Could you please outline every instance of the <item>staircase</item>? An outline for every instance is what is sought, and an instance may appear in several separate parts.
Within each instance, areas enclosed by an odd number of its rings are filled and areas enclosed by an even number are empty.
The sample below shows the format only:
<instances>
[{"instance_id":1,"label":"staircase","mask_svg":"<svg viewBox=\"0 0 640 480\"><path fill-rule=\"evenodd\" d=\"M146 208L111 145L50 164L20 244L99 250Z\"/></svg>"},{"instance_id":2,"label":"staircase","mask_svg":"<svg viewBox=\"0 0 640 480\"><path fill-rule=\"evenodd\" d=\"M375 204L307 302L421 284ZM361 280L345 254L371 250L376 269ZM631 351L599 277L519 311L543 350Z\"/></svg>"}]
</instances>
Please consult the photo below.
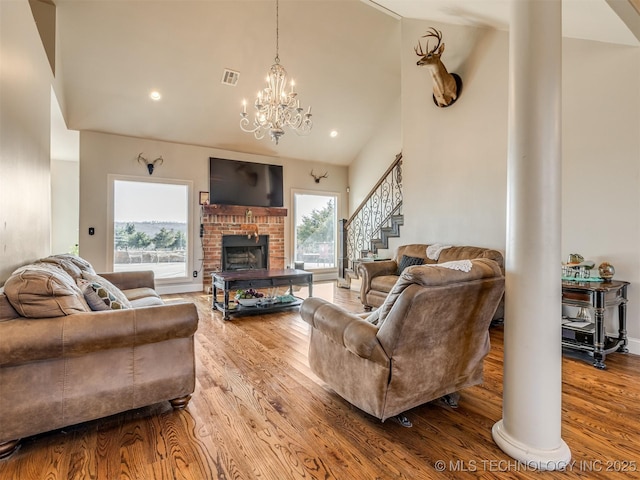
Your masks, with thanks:
<instances>
[{"instance_id":1,"label":"staircase","mask_svg":"<svg viewBox=\"0 0 640 480\"><path fill-rule=\"evenodd\" d=\"M339 278L338 285L349 289L352 278L359 278L356 268L357 262L371 254L375 254L380 249L387 249L389 238L400 236L400 227L404 222L402 211L402 154L400 153L348 220L341 220L339 248Z\"/></svg>"},{"instance_id":2,"label":"staircase","mask_svg":"<svg viewBox=\"0 0 640 480\"><path fill-rule=\"evenodd\" d=\"M370 241L371 245L371 250L375 253L379 249L388 249L388 239L394 237L400 237L400 226L404 224L404 218L402 214L396 214L391 216L389 220L391 226L380 227L380 238L375 238Z\"/></svg>"}]
</instances>

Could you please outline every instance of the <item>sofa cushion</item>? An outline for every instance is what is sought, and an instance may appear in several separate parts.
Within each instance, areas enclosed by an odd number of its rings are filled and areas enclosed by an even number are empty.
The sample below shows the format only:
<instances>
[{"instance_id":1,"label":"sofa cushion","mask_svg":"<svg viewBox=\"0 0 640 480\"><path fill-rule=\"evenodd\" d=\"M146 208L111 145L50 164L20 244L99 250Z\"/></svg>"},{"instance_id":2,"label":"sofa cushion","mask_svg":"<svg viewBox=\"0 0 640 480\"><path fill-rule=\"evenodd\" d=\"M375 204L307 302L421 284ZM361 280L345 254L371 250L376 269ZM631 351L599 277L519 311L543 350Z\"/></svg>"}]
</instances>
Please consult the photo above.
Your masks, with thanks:
<instances>
[{"instance_id":1,"label":"sofa cushion","mask_svg":"<svg viewBox=\"0 0 640 480\"><path fill-rule=\"evenodd\" d=\"M150 297L145 297L136 299L131 301L132 307L135 308L139 308L153 306L165 305L163 301L158 297L152 296L148 296Z\"/></svg>"},{"instance_id":2,"label":"sofa cushion","mask_svg":"<svg viewBox=\"0 0 640 480\"><path fill-rule=\"evenodd\" d=\"M147 287L141 287L132 289L122 290L129 300L134 308L159 305L165 304L155 290Z\"/></svg>"},{"instance_id":3,"label":"sofa cushion","mask_svg":"<svg viewBox=\"0 0 640 480\"><path fill-rule=\"evenodd\" d=\"M128 300L132 302L136 300L149 297L160 298L160 297L154 289L147 287L139 287L141 288L123 289L122 291Z\"/></svg>"},{"instance_id":4,"label":"sofa cushion","mask_svg":"<svg viewBox=\"0 0 640 480\"><path fill-rule=\"evenodd\" d=\"M504 267L504 262L502 254L496 250L479 247L469 246L453 246L441 251L438 259L438 263L450 262L450 261L467 259L482 258L487 258L496 261L502 270Z\"/></svg>"},{"instance_id":5,"label":"sofa cushion","mask_svg":"<svg viewBox=\"0 0 640 480\"><path fill-rule=\"evenodd\" d=\"M132 304L121 290L110 282L104 278L96 274L93 274L85 271L81 274L84 279L94 283L98 283L114 296L118 302L127 308L132 308Z\"/></svg>"},{"instance_id":6,"label":"sofa cushion","mask_svg":"<svg viewBox=\"0 0 640 480\"><path fill-rule=\"evenodd\" d=\"M371 289L382 292L389 292L393 287L398 279L398 275L383 275L375 277L371 280Z\"/></svg>"},{"instance_id":7,"label":"sofa cushion","mask_svg":"<svg viewBox=\"0 0 640 480\"><path fill-rule=\"evenodd\" d=\"M403 255L415 257L419 257L424 259L424 264L432 264L437 262L431 259L426 256L426 250L429 245L427 244L407 244L398 247L397 251L395 253L394 259L398 264L401 259Z\"/></svg>"},{"instance_id":8,"label":"sofa cushion","mask_svg":"<svg viewBox=\"0 0 640 480\"><path fill-rule=\"evenodd\" d=\"M424 264L424 259L420 257L416 257L405 255L403 255L401 259L398 263L397 275L401 275L406 267L416 265L420 265Z\"/></svg>"},{"instance_id":9,"label":"sofa cushion","mask_svg":"<svg viewBox=\"0 0 640 480\"><path fill-rule=\"evenodd\" d=\"M85 300L82 292L73 279L65 270L52 263L44 262L37 262L19 268L9 277L4 286L6 296L13 307L21 316L29 318L47 318L91 311Z\"/></svg>"}]
</instances>

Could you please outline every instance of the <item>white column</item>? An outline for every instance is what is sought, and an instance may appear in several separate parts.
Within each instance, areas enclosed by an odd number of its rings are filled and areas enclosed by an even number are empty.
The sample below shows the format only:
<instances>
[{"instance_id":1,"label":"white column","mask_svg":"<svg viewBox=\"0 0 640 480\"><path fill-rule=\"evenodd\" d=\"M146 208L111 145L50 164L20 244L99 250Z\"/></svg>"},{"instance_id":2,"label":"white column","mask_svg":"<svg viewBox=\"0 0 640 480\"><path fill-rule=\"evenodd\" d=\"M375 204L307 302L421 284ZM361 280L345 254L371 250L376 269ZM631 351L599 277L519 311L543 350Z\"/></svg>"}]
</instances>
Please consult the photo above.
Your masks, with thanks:
<instances>
[{"instance_id":1,"label":"white column","mask_svg":"<svg viewBox=\"0 0 640 480\"><path fill-rule=\"evenodd\" d=\"M512 0L510 31L508 157L505 323L504 330L504 378L503 417L492 429L493 438L500 448L515 459L541 469L562 469L571 459L570 450L561 437L561 125L561 0Z\"/></svg>"}]
</instances>

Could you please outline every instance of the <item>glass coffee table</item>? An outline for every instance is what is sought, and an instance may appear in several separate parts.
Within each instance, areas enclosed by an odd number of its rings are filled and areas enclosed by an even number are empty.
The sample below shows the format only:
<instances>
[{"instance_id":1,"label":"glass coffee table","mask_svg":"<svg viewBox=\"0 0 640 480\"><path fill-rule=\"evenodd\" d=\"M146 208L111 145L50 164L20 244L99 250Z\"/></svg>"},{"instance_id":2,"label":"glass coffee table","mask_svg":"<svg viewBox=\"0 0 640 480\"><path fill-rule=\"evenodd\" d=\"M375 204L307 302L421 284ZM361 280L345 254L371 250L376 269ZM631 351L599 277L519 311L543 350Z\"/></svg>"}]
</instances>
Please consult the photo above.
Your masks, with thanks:
<instances>
[{"instance_id":1,"label":"glass coffee table","mask_svg":"<svg viewBox=\"0 0 640 480\"><path fill-rule=\"evenodd\" d=\"M224 320L228 320L233 316L251 315L268 313L296 307L302 303L302 299L296 297L294 301L284 303L280 302L274 303L257 304L253 306L236 305L235 308L230 308L230 292L241 289L265 289L285 286L289 287L288 294L293 296L293 286L308 286L308 296L312 297L312 273L297 269L251 269L249 270L236 270L212 273L212 309L216 309L222 312ZM217 300L218 291L224 291L223 302Z\"/></svg>"}]
</instances>

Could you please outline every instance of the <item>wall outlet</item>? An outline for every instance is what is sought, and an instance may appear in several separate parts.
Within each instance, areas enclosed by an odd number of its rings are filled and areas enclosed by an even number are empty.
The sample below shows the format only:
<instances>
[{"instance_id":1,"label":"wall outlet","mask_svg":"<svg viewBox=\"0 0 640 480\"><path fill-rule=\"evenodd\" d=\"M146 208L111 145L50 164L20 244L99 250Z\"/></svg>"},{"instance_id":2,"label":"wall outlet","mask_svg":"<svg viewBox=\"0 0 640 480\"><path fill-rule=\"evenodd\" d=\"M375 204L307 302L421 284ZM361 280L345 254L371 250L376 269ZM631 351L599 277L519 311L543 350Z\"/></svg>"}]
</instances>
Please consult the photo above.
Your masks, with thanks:
<instances>
[{"instance_id":1,"label":"wall outlet","mask_svg":"<svg viewBox=\"0 0 640 480\"><path fill-rule=\"evenodd\" d=\"M197 278L198 274L198 271L195 271L194 269L193 273L193 277L196 278Z\"/></svg>"}]
</instances>

